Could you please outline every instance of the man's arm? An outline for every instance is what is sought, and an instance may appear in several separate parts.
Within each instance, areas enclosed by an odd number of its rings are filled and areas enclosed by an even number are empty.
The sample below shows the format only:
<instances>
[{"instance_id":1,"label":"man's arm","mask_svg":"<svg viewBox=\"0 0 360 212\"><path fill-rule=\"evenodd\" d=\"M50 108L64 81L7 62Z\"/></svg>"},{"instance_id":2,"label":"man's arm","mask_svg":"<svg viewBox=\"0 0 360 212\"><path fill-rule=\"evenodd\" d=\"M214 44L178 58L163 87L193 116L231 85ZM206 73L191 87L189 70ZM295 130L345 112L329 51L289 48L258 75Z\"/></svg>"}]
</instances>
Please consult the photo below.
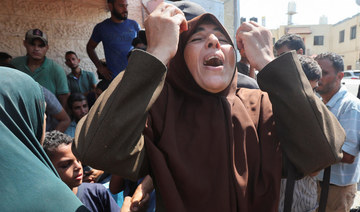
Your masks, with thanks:
<instances>
[{"instance_id":1,"label":"man's arm","mask_svg":"<svg viewBox=\"0 0 360 212\"><path fill-rule=\"evenodd\" d=\"M131 202L132 202L130 207L132 210L133 211L140 211L146 206L150 199L150 195L154 188L153 181L152 179L148 174L143 180L137 187L132 197Z\"/></svg>"},{"instance_id":2,"label":"man's arm","mask_svg":"<svg viewBox=\"0 0 360 212\"><path fill-rule=\"evenodd\" d=\"M352 164L354 162L355 158L356 157L352 155L348 153L347 154L344 150L343 153L343 157L341 161L341 162L346 163Z\"/></svg>"},{"instance_id":3,"label":"man's arm","mask_svg":"<svg viewBox=\"0 0 360 212\"><path fill-rule=\"evenodd\" d=\"M71 121L69 116L67 114L63 108L59 113L52 115L58 122L57 127L56 125L55 130L57 130L61 132L65 132L65 131L68 127L69 126Z\"/></svg>"},{"instance_id":4,"label":"man's arm","mask_svg":"<svg viewBox=\"0 0 360 212\"><path fill-rule=\"evenodd\" d=\"M57 95L57 97L62 106L66 111L68 110L67 103L68 98L70 95L70 93L65 93L67 94L61 94Z\"/></svg>"},{"instance_id":5,"label":"man's arm","mask_svg":"<svg viewBox=\"0 0 360 212\"><path fill-rule=\"evenodd\" d=\"M93 72L90 72L90 79L91 79L89 83L91 84L91 91L94 92L95 92L96 86L97 82L98 83Z\"/></svg>"},{"instance_id":6,"label":"man's arm","mask_svg":"<svg viewBox=\"0 0 360 212\"><path fill-rule=\"evenodd\" d=\"M53 117L51 118L55 118L58 122L57 126L51 129L53 129L58 130L62 132L66 132L65 131L68 127L69 126L71 121L69 117L60 103L54 94L52 93L44 87L42 86L43 91L46 103L46 111L47 115Z\"/></svg>"},{"instance_id":7,"label":"man's arm","mask_svg":"<svg viewBox=\"0 0 360 212\"><path fill-rule=\"evenodd\" d=\"M90 38L87 44L86 48L88 55L98 70L107 80L111 80L111 74L108 68L103 65L100 61L95 50L98 44L98 43L93 40Z\"/></svg>"},{"instance_id":8,"label":"man's arm","mask_svg":"<svg viewBox=\"0 0 360 212\"><path fill-rule=\"evenodd\" d=\"M120 176L112 174L109 186L109 190L110 190L112 194L116 194L124 190L125 186L124 183L124 179Z\"/></svg>"},{"instance_id":9,"label":"man's arm","mask_svg":"<svg viewBox=\"0 0 360 212\"><path fill-rule=\"evenodd\" d=\"M338 119L341 124L345 130L346 134L346 139L342 148L344 156L341 162L350 164L353 163L360 150L360 135L359 131L360 121L360 104L358 100L359 99L354 98L351 102L349 101L348 100L347 104L342 106L342 110L339 114Z\"/></svg>"}]
</instances>

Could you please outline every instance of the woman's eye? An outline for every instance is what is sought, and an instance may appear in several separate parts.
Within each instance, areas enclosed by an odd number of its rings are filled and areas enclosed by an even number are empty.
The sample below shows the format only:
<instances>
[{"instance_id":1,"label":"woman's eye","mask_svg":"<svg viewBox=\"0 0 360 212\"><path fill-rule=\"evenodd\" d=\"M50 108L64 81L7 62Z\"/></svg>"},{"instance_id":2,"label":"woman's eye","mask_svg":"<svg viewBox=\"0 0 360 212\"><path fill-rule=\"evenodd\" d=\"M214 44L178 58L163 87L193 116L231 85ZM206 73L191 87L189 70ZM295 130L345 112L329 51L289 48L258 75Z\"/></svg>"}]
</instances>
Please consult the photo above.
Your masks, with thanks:
<instances>
[{"instance_id":1,"label":"woman's eye","mask_svg":"<svg viewBox=\"0 0 360 212\"><path fill-rule=\"evenodd\" d=\"M220 37L219 42L222 43L229 44L228 40L226 39L221 39Z\"/></svg>"},{"instance_id":2,"label":"woman's eye","mask_svg":"<svg viewBox=\"0 0 360 212\"><path fill-rule=\"evenodd\" d=\"M189 40L191 41L189 42L194 42L199 41L202 39L200 38L194 38Z\"/></svg>"},{"instance_id":3,"label":"woman's eye","mask_svg":"<svg viewBox=\"0 0 360 212\"><path fill-rule=\"evenodd\" d=\"M61 168L65 169L69 167L71 164L69 161L68 163L62 164L60 165L60 169Z\"/></svg>"}]
</instances>

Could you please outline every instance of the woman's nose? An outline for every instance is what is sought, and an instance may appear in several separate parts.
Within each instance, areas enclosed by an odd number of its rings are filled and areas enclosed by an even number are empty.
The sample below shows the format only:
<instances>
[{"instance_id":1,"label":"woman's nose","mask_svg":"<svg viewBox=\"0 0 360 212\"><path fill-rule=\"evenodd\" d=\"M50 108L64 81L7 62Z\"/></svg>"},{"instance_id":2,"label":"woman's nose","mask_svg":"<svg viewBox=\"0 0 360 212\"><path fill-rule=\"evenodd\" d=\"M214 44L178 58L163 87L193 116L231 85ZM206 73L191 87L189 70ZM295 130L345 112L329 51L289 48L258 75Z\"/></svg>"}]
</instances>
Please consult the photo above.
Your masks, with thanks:
<instances>
[{"instance_id":1,"label":"woman's nose","mask_svg":"<svg viewBox=\"0 0 360 212\"><path fill-rule=\"evenodd\" d=\"M78 160L75 161L75 166L76 170L79 170L82 166L80 161Z\"/></svg>"},{"instance_id":2,"label":"woman's nose","mask_svg":"<svg viewBox=\"0 0 360 212\"><path fill-rule=\"evenodd\" d=\"M218 48L218 49L220 48L220 44L218 38L213 34L211 34L208 38L206 46L209 48Z\"/></svg>"}]
</instances>

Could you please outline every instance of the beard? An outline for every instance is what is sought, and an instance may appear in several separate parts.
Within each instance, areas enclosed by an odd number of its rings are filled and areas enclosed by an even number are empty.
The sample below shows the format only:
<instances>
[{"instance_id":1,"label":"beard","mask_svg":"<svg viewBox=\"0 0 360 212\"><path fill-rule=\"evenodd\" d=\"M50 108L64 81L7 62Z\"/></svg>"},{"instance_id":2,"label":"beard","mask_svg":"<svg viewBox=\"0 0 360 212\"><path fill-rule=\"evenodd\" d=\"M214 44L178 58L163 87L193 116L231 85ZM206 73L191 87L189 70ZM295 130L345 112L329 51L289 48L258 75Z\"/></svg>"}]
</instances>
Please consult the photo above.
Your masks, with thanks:
<instances>
[{"instance_id":1,"label":"beard","mask_svg":"<svg viewBox=\"0 0 360 212\"><path fill-rule=\"evenodd\" d=\"M118 12L114 9L111 13L116 19L121 20L127 20L127 17L128 13L126 12L125 11L123 16L122 14Z\"/></svg>"},{"instance_id":2,"label":"beard","mask_svg":"<svg viewBox=\"0 0 360 212\"><path fill-rule=\"evenodd\" d=\"M323 95L331 92L335 89L336 85L336 80L335 78L332 82L325 84L323 84L319 83L319 87L316 88L316 92L320 94L321 95Z\"/></svg>"}]
</instances>

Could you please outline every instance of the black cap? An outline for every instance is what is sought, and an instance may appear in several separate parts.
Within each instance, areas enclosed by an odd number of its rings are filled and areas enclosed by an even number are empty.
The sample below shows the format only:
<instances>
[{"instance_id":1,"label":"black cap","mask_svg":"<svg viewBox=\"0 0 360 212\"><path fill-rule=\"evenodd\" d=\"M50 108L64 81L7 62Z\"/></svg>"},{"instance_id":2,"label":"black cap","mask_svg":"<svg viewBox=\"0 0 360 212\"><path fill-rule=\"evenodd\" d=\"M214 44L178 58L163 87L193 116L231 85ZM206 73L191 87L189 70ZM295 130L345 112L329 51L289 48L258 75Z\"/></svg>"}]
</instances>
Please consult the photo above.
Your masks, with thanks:
<instances>
[{"instance_id":1,"label":"black cap","mask_svg":"<svg viewBox=\"0 0 360 212\"><path fill-rule=\"evenodd\" d=\"M206 13L206 11L203 7L196 3L189 1L175 1L177 2L172 2L172 4L178 7L185 15L187 21L188 21L202 14Z\"/></svg>"}]
</instances>

